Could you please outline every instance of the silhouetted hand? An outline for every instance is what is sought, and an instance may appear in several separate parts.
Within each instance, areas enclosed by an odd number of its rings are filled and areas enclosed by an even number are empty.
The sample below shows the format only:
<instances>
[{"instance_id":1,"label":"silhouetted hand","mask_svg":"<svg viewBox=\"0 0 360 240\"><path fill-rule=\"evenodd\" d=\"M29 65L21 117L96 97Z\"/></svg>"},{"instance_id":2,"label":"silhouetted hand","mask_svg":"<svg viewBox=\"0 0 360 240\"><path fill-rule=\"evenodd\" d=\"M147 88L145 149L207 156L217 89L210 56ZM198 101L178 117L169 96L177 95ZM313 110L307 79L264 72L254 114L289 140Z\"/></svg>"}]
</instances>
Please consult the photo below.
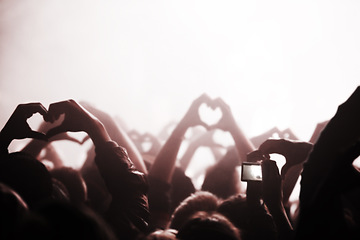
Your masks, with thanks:
<instances>
[{"instance_id":1,"label":"silhouetted hand","mask_svg":"<svg viewBox=\"0 0 360 240\"><path fill-rule=\"evenodd\" d=\"M312 144L307 142L297 142L288 140L280 139L269 139L260 145L259 149L262 153L267 155L273 153L277 153L282 155L286 158L286 162L284 166L283 166L281 170L281 175L283 179L287 172L292 166L303 163L307 158L312 148Z\"/></svg>"},{"instance_id":2,"label":"silhouetted hand","mask_svg":"<svg viewBox=\"0 0 360 240\"><path fill-rule=\"evenodd\" d=\"M26 104L19 104L5 125L1 132L1 145L5 147L5 145L9 145L13 139L19 139L32 138L47 141L48 137L44 133L35 131L31 129L27 121L33 114L38 113L42 115L45 121L47 115L47 111L45 107L40 103L28 103Z\"/></svg>"},{"instance_id":3,"label":"silhouetted hand","mask_svg":"<svg viewBox=\"0 0 360 240\"><path fill-rule=\"evenodd\" d=\"M66 140L76 143L80 144L80 145L84 143L90 137L86 136L83 140L79 140L69 135L69 134L65 132L56 135L48 139L49 142L57 141ZM38 130L40 132L46 133L50 129L54 127L54 123L46 122L42 122L39 127Z\"/></svg>"},{"instance_id":4,"label":"silhouetted hand","mask_svg":"<svg viewBox=\"0 0 360 240\"><path fill-rule=\"evenodd\" d=\"M287 216L283 203L282 180L276 162L272 160L267 160L261 162L262 170L262 178L263 176L262 185L262 198L274 220L275 225L277 229L278 235L278 239L284 240L293 239L293 234L294 234L292 226Z\"/></svg>"},{"instance_id":5,"label":"silhouetted hand","mask_svg":"<svg viewBox=\"0 0 360 240\"><path fill-rule=\"evenodd\" d=\"M204 103L211 107L212 105L212 101L208 95L206 94L202 94L202 95L193 101L190 107L185 115L179 124L185 124L186 127L193 127L198 125L202 126L207 129L209 129L209 128L208 124L204 123L201 119L199 115L199 109L200 105Z\"/></svg>"},{"instance_id":6,"label":"silhouetted hand","mask_svg":"<svg viewBox=\"0 0 360 240\"><path fill-rule=\"evenodd\" d=\"M269 156L265 155L260 151L258 150L254 150L256 151L253 151L247 154L247 161L250 162L255 162L265 160L269 160Z\"/></svg>"},{"instance_id":7,"label":"silhouetted hand","mask_svg":"<svg viewBox=\"0 0 360 240\"><path fill-rule=\"evenodd\" d=\"M211 104L211 106L214 108L218 107L220 108L222 112L222 116L218 123L212 126L211 125L211 129L215 129L216 128L220 129L224 131L229 131L229 132L237 126L237 124L234 118L230 108L228 104L224 102L222 98L216 98Z\"/></svg>"},{"instance_id":8,"label":"silhouetted hand","mask_svg":"<svg viewBox=\"0 0 360 240\"><path fill-rule=\"evenodd\" d=\"M74 100L65 101L54 103L49 106L48 116L48 121L53 122L58 119L60 115L64 114L64 120L60 125L55 127L51 129L47 132L47 136L50 138L58 134L66 132L78 132L83 131L87 133L94 142L95 146L97 140L104 141L109 141L110 139L102 123L94 116Z\"/></svg>"},{"instance_id":9,"label":"silhouetted hand","mask_svg":"<svg viewBox=\"0 0 360 240\"><path fill-rule=\"evenodd\" d=\"M262 190L262 194L264 202L269 206L279 206L282 202L282 180L280 176L278 167L277 166L275 161L271 160L261 161L262 171L262 175L263 179L262 184L263 185Z\"/></svg>"}]
</instances>

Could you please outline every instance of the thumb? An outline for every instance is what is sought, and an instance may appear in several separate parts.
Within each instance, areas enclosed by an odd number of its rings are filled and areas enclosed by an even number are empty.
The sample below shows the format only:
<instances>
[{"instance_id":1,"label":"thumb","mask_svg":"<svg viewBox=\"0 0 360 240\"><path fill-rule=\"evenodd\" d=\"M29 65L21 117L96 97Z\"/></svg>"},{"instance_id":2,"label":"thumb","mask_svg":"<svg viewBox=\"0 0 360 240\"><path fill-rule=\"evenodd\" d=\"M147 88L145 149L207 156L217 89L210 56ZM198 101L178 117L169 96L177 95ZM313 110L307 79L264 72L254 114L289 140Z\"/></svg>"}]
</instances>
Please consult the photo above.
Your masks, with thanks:
<instances>
[{"instance_id":1,"label":"thumb","mask_svg":"<svg viewBox=\"0 0 360 240\"><path fill-rule=\"evenodd\" d=\"M58 127L55 127L49 130L46 135L49 138L51 138L56 135L67 131L66 130L65 128L61 126L56 126Z\"/></svg>"},{"instance_id":2,"label":"thumb","mask_svg":"<svg viewBox=\"0 0 360 240\"><path fill-rule=\"evenodd\" d=\"M80 144L84 144L86 141L90 139L89 135L86 135L84 139L82 140Z\"/></svg>"},{"instance_id":3,"label":"thumb","mask_svg":"<svg viewBox=\"0 0 360 240\"><path fill-rule=\"evenodd\" d=\"M211 127L207 124L201 121L199 124L200 125L204 127L207 131L211 130Z\"/></svg>"},{"instance_id":4,"label":"thumb","mask_svg":"<svg viewBox=\"0 0 360 240\"><path fill-rule=\"evenodd\" d=\"M48 139L47 135L44 134L39 132L33 131L31 130L29 133L28 137L30 138L46 141L48 141Z\"/></svg>"},{"instance_id":5,"label":"thumb","mask_svg":"<svg viewBox=\"0 0 360 240\"><path fill-rule=\"evenodd\" d=\"M65 140L66 140L80 144L82 144L82 141L79 140L75 138L70 136L66 133L62 132L62 133L57 134L57 136L53 136L53 137L49 139L50 141Z\"/></svg>"}]
</instances>

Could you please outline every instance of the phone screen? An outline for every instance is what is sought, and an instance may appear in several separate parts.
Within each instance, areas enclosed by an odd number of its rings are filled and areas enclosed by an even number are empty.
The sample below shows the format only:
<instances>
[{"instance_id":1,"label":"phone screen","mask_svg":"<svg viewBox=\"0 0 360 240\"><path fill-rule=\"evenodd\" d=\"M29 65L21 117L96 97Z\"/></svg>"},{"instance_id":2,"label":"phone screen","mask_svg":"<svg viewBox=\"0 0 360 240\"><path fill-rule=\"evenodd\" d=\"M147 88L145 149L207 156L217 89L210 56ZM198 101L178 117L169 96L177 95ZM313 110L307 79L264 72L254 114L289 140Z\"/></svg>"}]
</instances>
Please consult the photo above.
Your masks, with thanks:
<instances>
[{"instance_id":1,"label":"phone screen","mask_svg":"<svg viewBox=\"0 0 360 240\"><path fill-rule=\"evenodd\" d=\"M242 165L242 169L241 180L244 181L262 181L262 172L261 165L257 163L244 162Z\"/></svg>"}]
</instances>

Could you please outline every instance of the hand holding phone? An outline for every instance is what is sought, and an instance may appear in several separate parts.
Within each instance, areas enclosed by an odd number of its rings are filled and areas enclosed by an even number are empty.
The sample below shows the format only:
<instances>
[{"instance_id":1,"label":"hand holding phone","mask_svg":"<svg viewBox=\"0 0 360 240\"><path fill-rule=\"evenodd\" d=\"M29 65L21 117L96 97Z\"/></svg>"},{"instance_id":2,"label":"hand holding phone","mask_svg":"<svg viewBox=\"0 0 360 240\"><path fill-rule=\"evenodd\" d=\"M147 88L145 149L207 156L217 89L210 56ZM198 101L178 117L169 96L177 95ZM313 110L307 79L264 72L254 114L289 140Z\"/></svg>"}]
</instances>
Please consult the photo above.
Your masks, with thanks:
<instances>
[{"instance_id":1,"label":"hand holding phone","mask_svg":"<svg viewBox=\"0 0 360 240\"><path fill-rule=\"evenodd\" d=\"M241 181L262 181L262 170L261 163L257 162L244 162L242 163L241 176Z\"/></svg>"}]
</instances>

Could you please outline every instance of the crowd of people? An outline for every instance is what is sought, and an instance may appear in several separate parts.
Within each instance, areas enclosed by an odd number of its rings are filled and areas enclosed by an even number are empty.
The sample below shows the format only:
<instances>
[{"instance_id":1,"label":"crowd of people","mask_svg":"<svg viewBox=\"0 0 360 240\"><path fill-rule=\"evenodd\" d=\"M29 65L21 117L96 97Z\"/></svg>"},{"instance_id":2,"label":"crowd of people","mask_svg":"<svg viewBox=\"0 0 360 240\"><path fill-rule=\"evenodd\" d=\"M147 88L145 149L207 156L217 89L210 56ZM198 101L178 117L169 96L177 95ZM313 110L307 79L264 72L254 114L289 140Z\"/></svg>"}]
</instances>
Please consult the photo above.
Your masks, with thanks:
<instances>
[{"instance_id":1,"label":"crowd of people","mask_svg":"<svg viewBox=\"0 0 360 240\"><path fill-rule=\"evenodd\" d=\"M141 134L135 130L127 131L108 113L86 102L77 102L73 100L52 103L47 110L41 103L24 103L17 106L0 133L0 239L89 239L120 240L177 239L181 240L204 239L244 240L263 239L360 239L360 172L352 163L360 154L360 86L348 99L338 107L336 114L328 121L319 123L309 141L293 140L291 130L280 133L278 139L273 139L270 132L249 140L234 119L230 106L220 98L211 99L206 93L194 100L185 114L162 139L149 133ZM92 143L82 168L76 169L65 165L52 143L59 140L78 141L70 136L69 132L85 132ZM208 147L217 162L203 170L204 179L200 188L195 186L192 178L185 174L198 147ZM244 162L255 162L261 165L262 181L248 181L245 191L237 168ZM203 104L213 109L220 108L222 116L218 123L210 126L201 119L198 108ZM212 139L215 129L230 133L234 143L223 152L224 146ZM188 130L194 128L200 129L190 141L184 154L180 157L179 151ZM14 139L31 139L21 151L9 152L9 146ZM31 129L27 121L34 113L41 113L43 120L38 129ZM301 179L299 199L291 203L290 196L299 178ZM284 156L286 162L280 169L272 157L273 152ZM52 164L46 164L40 156L45 156ZM143 143L150 142L150 148L144 150Z\"/></svg>"}]
</instances>

